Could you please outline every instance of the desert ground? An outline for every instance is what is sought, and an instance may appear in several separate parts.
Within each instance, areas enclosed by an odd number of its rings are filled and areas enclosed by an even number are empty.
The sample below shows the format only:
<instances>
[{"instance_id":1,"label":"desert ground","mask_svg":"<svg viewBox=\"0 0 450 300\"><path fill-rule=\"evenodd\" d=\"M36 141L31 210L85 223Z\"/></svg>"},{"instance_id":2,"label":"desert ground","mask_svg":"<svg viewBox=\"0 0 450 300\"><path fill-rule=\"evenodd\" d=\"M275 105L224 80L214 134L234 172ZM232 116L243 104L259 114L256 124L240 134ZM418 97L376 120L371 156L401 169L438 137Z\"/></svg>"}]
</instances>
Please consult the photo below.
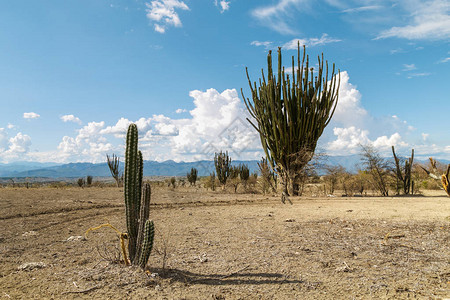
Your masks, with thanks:
<instances>
[{"instance_id":1,"label":"desert ground","mask_svg":"<svg viewBox=\"0 0 450 300\"><path fill-rule=\"evenodd\" d=\"M107 227L91 231L86 239L82 238L87 229L109 223L121 231L126 230L122 188L0 188L0 299L359 299L450 299L450 200L443 191L424 192L425 196L403 197L318 197L307 196L292 198L293 205L283 205L277 195L247 194L218 191L208 191L198 187L153 187L151 215L156 227L155 246L145 272L138 268L122 265L119 256L119 238L115 231Z\"/></svg>"}]
</instances>

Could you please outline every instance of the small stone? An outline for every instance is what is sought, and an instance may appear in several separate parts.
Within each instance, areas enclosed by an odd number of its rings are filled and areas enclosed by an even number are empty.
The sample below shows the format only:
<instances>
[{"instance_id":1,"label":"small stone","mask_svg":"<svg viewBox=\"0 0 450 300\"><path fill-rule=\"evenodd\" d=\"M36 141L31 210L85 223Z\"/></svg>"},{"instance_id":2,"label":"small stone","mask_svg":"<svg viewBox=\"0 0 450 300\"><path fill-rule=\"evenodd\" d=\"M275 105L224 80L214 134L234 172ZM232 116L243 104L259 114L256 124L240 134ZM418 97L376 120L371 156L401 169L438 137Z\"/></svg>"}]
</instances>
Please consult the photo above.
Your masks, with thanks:
<instances>
[{"instance_id":1,"label":"small stone","mask_svg":"<svg viewBox=\"0 0 450 300\"><path fill-rule=\"evenodd\" d=\"M32 262L28 263L25 263L19 266L18 269L22 271L30 271L34 269L38 269L45 268L46 266L46 264L42 262Z\"/></svg>"},{"instance_id":2,"label":"small stone","mask_svg":"<svg viewBox=\"0 0 450 300\"><path fill-rule=\"evenodd\" d=\"M285 222L295 222L295 220L293 219L286 219Z\"/></svg>"},{"instance_id":3,"label":"small stone","mask_svg":"<svg viewBox=\"0 0 450 300\"><path fill-rule=\"evenodd\" d=\"M69 242L72 241L82 241L86 240L84 236L71 236L65 240Z\"/></svg>"},{"instance_id":4,"label":"small stone","mask_svg":"<svg viewBox=\"0 0 450 300\"><path fill-rule=\"evenodd\" d=\"M35 231L28 231L30 232L26 232L22 234L23 237L34 236L36 236L38 233Z\"/></svg>"}]
</instances>

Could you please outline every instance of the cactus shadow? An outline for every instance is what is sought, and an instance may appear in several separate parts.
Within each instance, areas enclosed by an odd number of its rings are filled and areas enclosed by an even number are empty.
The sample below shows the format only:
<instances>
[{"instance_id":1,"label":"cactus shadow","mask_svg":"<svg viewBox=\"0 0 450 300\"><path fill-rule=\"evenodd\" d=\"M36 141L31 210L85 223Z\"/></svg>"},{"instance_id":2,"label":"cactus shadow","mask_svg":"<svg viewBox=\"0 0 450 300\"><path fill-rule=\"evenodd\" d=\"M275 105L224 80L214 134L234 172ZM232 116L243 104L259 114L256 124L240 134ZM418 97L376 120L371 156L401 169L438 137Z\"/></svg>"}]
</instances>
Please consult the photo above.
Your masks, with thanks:
<instances>
[{"instance_id":1,"label":"cactus shadow","mask_svg":"<svg viewBox=\"0 0 450 300\"><path fill-rule=\"evenodd\" d=\"M257 272L253 273L248 271L244 272L238 272L227 274L203 274L177 269L156 269L151 270L161 275L159 276L164 279L169 279L173 282L179 282L187 284L221 285L242 285L249 284L253 285L276 284L295 284L304 283L304 280L292 279L288 279L285 275L277 273L263 273Z\"/></svg>"}]
</instances>

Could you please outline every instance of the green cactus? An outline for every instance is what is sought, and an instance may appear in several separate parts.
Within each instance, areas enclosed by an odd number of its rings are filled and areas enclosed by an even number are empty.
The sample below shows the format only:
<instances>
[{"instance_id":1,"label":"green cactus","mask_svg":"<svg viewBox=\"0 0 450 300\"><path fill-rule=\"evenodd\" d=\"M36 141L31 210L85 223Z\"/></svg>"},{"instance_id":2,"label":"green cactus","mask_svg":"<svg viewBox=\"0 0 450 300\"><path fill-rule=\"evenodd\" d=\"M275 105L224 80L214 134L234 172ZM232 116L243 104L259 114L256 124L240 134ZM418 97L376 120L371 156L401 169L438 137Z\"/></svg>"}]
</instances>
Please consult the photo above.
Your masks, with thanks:
<instances>
[{"instance_id":1,"label":"green cactus","mask_svg":"<svg viewBox=\"0 0 450 300\"><path fill-rule=\"evenodd\" d=\"M221 151L220 153L215 153L215 157L214 160L217 177L222 186L222 189L224 189L228 178L230 177L231 173L231 159L228 154L228 150L225 154Z\"/></svg>"},{"instance_id":2,"label":"green cactus","mask_svg":"<svg viewBox=\"0 0 450 300\"><path fill-rule=\"evenodd\" d=\"M139 262L138 263L140 267L145 268L146 265L153 247L154 235L155 230L154 228L154 224L152 220L148 220L145 222L144 231L144 239L142 243L142 250L139 258Z\"/></svg>"},{"instance_id":3,"label":"green cactus","mask_svg":"<svg viewBox=\"0 0 450 300\"><path fill-rule=\"evenodd\" d=\"M258 87L256 82L252 83L246 69L248 82L251 92L251 99L246 98L241 90L244 101L249 112L255 121L247 119L259 133L262 146L272 169L279 174L282 179L284 187L282 201L284 201L287 195L298 195L301 171L312 158L319 138L330 121L337 105L339 84L339 70L336 74L334 63L329 80L328 63L324 63L323 54L318 59L318 68L310 68L309 57L305 55L305 48L303 48L303 58L300 57L300 44L298 46L297 69L294 65L294 57L292 57L292 76L288 75L289 71L283 67L281 52L281 48L278 49L278 72L272 72L272 55L270 51L267 58L268 66L268 75L266 79L263 71ZM314 75L314 69L317 69L318 73Z\"/></svg>"},{"instance_id":4,"label":"green cactus","mask_svg":"<svg viewBox=\"0 0 450 300\"><path fill-rule=\"evenodd\" d=\"M143 176L143 159L141 151L138 150L138 132L136 124L130 124L128 129L126 142L124 191L126 210L126 218L128 238L128 251L130 262L135 265L139 265L144 268L148 260L153 245L154 231L154 222L149 220L149 214L151 193L151 189L148 183L142 186Z\"/></svg>"}]
</instances>

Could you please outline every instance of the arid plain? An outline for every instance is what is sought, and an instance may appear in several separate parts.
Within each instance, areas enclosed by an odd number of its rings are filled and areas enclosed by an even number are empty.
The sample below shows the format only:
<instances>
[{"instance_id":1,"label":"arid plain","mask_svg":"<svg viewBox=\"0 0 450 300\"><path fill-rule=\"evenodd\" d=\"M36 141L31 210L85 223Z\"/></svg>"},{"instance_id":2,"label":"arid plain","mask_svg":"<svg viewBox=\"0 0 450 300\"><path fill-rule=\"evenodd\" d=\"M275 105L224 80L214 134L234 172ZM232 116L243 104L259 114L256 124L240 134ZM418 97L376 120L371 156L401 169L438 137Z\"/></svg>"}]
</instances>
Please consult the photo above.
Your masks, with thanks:
<instances>
[{"instance_id":1,"label":"arid plain","mask_svg":"<svg viewBox=\"0 0 450 300\"><path fill-rule=\"evenodd\" d=\"M246 194L218 191L213 192L197 187L179 187L175 189L154 185L150 215L156 226L155 246L146 272L134 267L127 267L119 262L120 241L116 232L107 226L90 232L87 240L81 238L89 228L109 223L122 231L126 229L125 222L123 192L122 188L0 188L0 287L2 299L285 299L444 299L450 297L450 200L443 191L424 191L425 196L403 197L339 197L307 196L292 199L294 205L282 204L276 195Z\"/></svg>"}]
</instances>

